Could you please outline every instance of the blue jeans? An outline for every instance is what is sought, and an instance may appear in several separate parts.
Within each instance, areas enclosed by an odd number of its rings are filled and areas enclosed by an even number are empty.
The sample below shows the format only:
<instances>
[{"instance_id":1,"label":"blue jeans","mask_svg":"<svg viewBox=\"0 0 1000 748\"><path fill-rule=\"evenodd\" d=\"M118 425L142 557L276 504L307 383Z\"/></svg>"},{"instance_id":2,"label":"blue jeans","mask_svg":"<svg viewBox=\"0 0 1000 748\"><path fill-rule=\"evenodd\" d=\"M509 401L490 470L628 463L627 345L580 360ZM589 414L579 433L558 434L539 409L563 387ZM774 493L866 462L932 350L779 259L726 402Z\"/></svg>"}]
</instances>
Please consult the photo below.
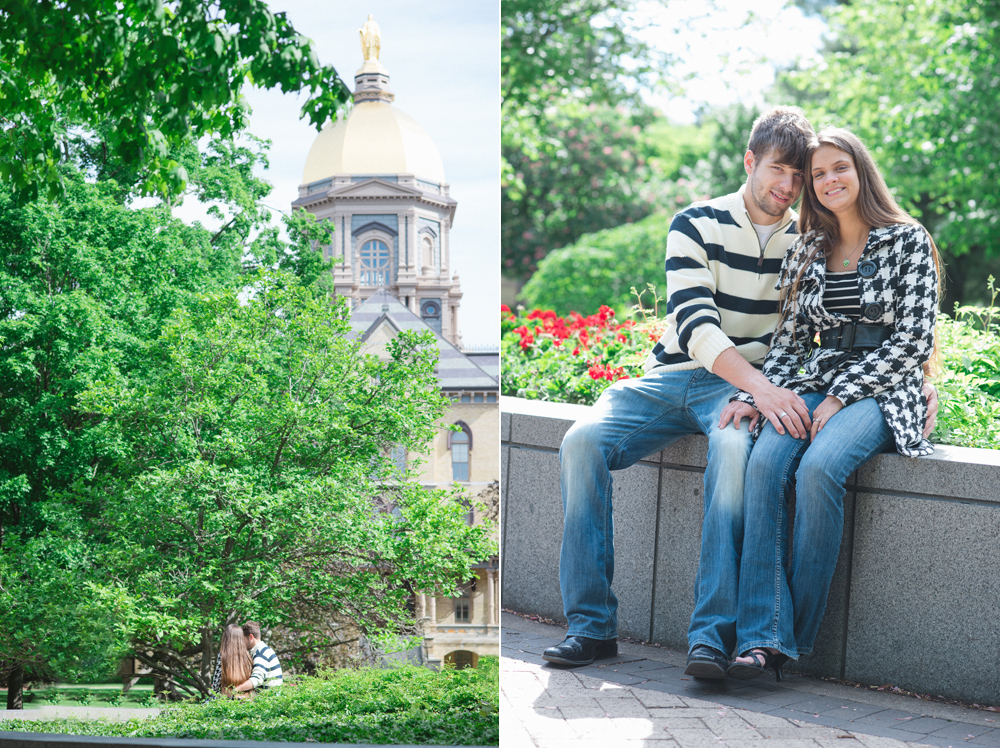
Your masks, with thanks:
<instances>
[{"instance_id":1,"label":"blue jeans","mask_svg":"<svg viewBox=\"0 0 1000 748\"><path fill-rule=\"evenodd\" d=\"M564 525L560 564L560 582L569 634L601 639L617 637L617 600L612 590L614 562L611 471L624 469L686 435L702 433L709 437L708 462L705 474L704 509L700 563L695 588L695 607L689 631L689 646L705 644L728 654L736 644L735 620L738 589L737 577L743 531L743 475L752 444L746 421L738 431L732 426L722 430L717 428L721 412L736 388L704 369L681 371L653 371L641 378L619 381L606 390L591 409L588 419L577 422L565 436L560 451Z\"/></svg>"},{"instance_id":2,"label":"blue jeans","mask_svg":"<svg viewBox=\"0 0 1000 748\"><path fill-rule=\"evenodd\" d=\"M831 418L813 442L779 434L767 422L751 454L746 473L744 504L746 521L739 582L738 652L760 647L772 647L793 658L810 653L825 610L830 585L839 553L844 521L843 502L847 477L876 454L894 448L894 438L875 399L869 397L844 407ZM789 568L787 495L791 476L795 476L795 517ZM825 399L825 392L802 395L811 413Z\"/></svg>"}]
</instances>

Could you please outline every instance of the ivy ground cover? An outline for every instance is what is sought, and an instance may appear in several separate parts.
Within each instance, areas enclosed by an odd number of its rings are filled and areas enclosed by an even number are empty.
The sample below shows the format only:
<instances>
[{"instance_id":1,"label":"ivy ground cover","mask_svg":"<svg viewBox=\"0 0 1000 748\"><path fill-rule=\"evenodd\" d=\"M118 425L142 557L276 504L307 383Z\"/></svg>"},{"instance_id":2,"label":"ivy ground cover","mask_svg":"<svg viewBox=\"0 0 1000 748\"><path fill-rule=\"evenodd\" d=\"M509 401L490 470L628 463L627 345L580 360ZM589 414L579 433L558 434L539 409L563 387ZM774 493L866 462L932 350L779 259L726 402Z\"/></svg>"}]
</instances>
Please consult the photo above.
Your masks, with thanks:
<instances>
[{"instance_id":1,"label":"ivy ground cover","mask_svg":"<svg viewBox=\"0 0 1000 748\"><path fill-rule=\"evenodd\" d=\"M341 670L321 677L304 677L272 691L261 692L250 701L217 700L169 706L156 718L118 722L103 720L63 720L44 721L0 720L0 731L21 731L85 735L335 743L474 745L496 745L499 741L499 670L497 657L481 657L477 668L435 671L415 666L380 669Z\"/></svg>"}]
</instances>

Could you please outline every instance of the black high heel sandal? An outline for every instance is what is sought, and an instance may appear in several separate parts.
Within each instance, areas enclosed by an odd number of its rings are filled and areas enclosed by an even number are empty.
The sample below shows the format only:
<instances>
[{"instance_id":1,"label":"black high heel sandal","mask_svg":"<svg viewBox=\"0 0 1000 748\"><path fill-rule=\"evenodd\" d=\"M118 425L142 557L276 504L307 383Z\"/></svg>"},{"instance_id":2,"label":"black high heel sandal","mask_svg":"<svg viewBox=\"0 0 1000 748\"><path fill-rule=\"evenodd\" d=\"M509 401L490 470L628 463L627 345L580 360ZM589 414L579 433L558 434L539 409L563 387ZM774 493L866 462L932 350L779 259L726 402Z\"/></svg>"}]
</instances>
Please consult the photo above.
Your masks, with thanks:
<instances>
[{"instance_id":1,"label":"black high heel sandal","mask_svg":"<svg viewBox=\"0 0 1000 748\"><path fill-rule=\"evenodd\" d=\"M726 671L727 675L736 679L747 680L757 678L769 669L773 669L778 682L782 681L782 667L790 658L782 653L774 653L762 648L757 648L741 653L740 657L750 657L754 659L754 664L734 661Z\"/></svg>"}]
</instances>

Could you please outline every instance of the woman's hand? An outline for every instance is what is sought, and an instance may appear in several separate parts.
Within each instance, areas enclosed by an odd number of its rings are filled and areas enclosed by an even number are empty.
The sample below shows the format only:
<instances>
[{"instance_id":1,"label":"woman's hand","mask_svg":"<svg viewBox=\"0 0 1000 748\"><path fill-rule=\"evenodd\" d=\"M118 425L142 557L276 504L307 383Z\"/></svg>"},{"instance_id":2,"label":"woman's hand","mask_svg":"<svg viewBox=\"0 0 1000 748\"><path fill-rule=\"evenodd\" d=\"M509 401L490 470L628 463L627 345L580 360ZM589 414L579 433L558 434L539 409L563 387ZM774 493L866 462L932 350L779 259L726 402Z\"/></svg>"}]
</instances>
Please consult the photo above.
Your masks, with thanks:
<instances>
[{"instance_id":1,"label":"woman's hand","mask_svg":"<svg viewBox=\"0 0 1000 748\"><path fill-rule=\"evenodd\" d=\"M721 413L719 425L720 429L725 428L728 423L732 421L736 430L740 429L740 423L743 418L750 418L749 430L752 432L760 416L759 412L754 408L748 404L740 401L734 401L727 404Z\"/></svg>"},{"instance_id":2,"label":"woman's hand","mask_svg":"<svg viewBox=\"0 0 1000 748\"><path fill-rule=\"evenodd\" d=\"M845 406L838 398L831 396L827 396L819 406L814 411L812 415L812 425L810 431L810 440L813 441L830 419Z\"/></svg>"}]
</instances>

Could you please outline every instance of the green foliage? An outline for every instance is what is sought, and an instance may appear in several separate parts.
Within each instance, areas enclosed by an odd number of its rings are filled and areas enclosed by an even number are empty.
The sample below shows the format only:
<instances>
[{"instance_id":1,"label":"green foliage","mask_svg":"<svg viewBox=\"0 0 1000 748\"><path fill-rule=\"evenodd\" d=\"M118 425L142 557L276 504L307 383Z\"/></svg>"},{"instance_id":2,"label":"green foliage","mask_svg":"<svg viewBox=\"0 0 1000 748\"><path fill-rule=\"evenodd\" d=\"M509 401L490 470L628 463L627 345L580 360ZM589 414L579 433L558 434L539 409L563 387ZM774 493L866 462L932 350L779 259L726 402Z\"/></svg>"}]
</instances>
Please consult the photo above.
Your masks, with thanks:
<instances>
[{"instance_id":1,"label":"green foliage","mask_svg":"<svg viewBox=\"0 0 1000 748\"><path fill-rule=\"evenodd\" d=\"M1000 179L1000 127L996 115L1000 102L997 74L1000 37L996 0L940 0L922 3L899 3L890 0L832 6L827 12L835 40L818 64L788 74L783 81L785 91L798 99L815 125L835 124L852 129L870 148L899 202L926 226L942 250L948 273L946 291L952 299L982 299L982 277L997 268L998 251L995 237L1000 215L1000 196L993 187Z\"/></svg>"},{"instance_id":2,"label":"green foliage","mask_svg":"<svg viewBox=\"0 0 1000 748\"><path fill-rule=\"evenodd\" d=\"M70 143L79 146L79 157L102 170L101 176L131 174L144 194L178 195L190 176L171 151L209 134L230 138L247 127L248 104L241 94L244 84L309 93L301 111L317 128L343 108L351 94L332 67L320 65L311 42L293 28L283 13L273 14L261 0L215 0L164 4L161 0L70 0L58 3L47 0L13 0L0 6L0 125L6 134L0 141L0 175L24 199L61 193L64 185L57 164L71 157Z\"/></svg>"},{"instance_id":3,"label":"green foliage","mask_svg":"<svg viewBox=\"0 0 1000 748\"><path fill-rule=\"evenodd\" d=\"M541 262L538 270L523 287L520 297L529 308L551 308L561 314L576 310L595 309L606 303L621 314L629 310L634 301L630 289L634 287L643 288L648 283L663 284L667 236L672 215L654 214L636 223L605 230L584 236L572 245L552 252ZM680 209L688 204L687 195L677 195L673 202Z\"/></svg>"},{"instance_id":4,"label":"green foliage","mask_svg":"<svg viewBox=\"0 0 1000 748\"><path fill-rule=\"evenodd\" d=\"M513 277L527 277L550 250L569 244L585 233L638 220L648 214L659 200L657 187L661 181L653 157L655 152L644 140L640 129L650 120L649 116L576 100L566 100L548 108L541 123L546 137L530 155L506 141L501 152L514 173L514 181L503 189L501 205L502 217L503 273Z\"/></svg>"},{"instance_id":5,"label":"green foliage","mask_svg":"<svg viewBox=\"0 0 1000 748\"><path fill-rule=\"evenodd\" d=\"M989 307L955 306L954 320L940 319L937 328L944 360L943 371L935 382L940 394L940 412L933 439L942 443L995 449L1000 448L1000 312L995 305L998 293L991 275L988 286L992 295Z\"/></svg>"},{"instance_id":6,"label":"green foliage","mask_svg":"<svg viewBox=\"0 0 1000 748\"><path fill-rule=\"evenodd\" d=\"M165 205L138 210L124 206L122 185L112 179L90 183L70 167L63 167L64 197L18 205L12 194L0 193L0 342L0 550L0 661L26 664L36 673L81 679L104 676L124 652L137 647L150 666L192 691L207 691L218 627L238 614L272 625L290 620L295 612L334 612L372 631L405 629L408 584L449 589L470 576L469 564L494 552L487 527L465 525L466 507L452 495L430 492L400 476L389 454L396 444L420 453L444 408L433 372L437 352L427 339L404 334L387 346L387 360L359 356L349 334L345 305L330 303L321 283L327 266L311 242L329 240L329 227L299 213L290 222L291 247L261 228L259 203L268 186L252 174L263 147L217 142L201 154L178 149L191 168L193 190L218 203L225 226L215 233L174 220ZM323 645L324 632L303 631L303 646Z\"/></svg>"},{"instance_id":7,"label":"green foliage","mask_svg":"<svg viewBox=\"0 0 1000 748\"><path fill-rule=\"evenodd\" d=\"M578 90L586 94L589 100L615 104L631 97L626 79L642 76L649 68L641 63L652 53L649 46L637 40L628 29L628 14L634 3L629 0L501 0L501 90L504 103L533 107L544 106L540 93ZM622 76L629 64L631 76Z\"/></svg>"},{"instance_id":8,"label":"green foliage","mask_svg":"<svg viewBox=\"0 0 1000 748\"><path fill-rule=\"evenodd\" d=\"M465 524L466 507L453 495L427 490L399 471L390 455L394 444L419 453L436 432L436 423L447 407L434 374L437 353L431 336L402 332L387 344L388 361L359 353L360 343L351 336L346 299L331 300L288 275L276 272L253 278L249 302L236 290L202 296L172 316L147 352L147 368L96 382L79 397L83 408L104 418L95 433L116 455L100 468L105 479L67 493L66 500L94 519L91 526L105 572L122 583L137 602L125 620L138 658L192 690L207 692L211 673L212 641L221 623L236 616L302 629L301 620L323 620L322 612L348 618L367 631L395 630L413 623L405 608L411 584L420 589L449 588L471 575L470 564L491 554L488 526ZM309 644L325 644L325 628L316 626ZM193 664L182 657L201 653Z\"/></svg>"},{"instance_id":9,"label":"green foliage","mask_svg":"<svg viewBox=\"0 0 1000 748\"><path fill-rule=\"evenodd\" d=\"M0 722L0 730L33 731L112 736L258 740L388 744L493 745L499 743L499 670L497 658L482 657L477 668L436 672L412 666L383 670L372 669L344 670L317 678L303 678L273 691L263 692L248 701L215 700L199 704L186 704L169 708L157 718L124 722L69 720L25 723L19 719Z\"/></svg>"},{"instance_id":10,"label":"green foliage","mask_svg":"<svg viewBox=\"0 0 1000 748\"><path fill-rule=\"evenodd\" d=\"M635 326L617 326L609 309L603 306L600 313L587 318L571 313L569 322L541 309L516 315L503 308L501 312L501 394L510 396L591 405L614 380L642 375L647 354L663 332L664 323L646 317L655 307L643 314L645 321ZM933 381L939 392L940 407L932 442L1000 450L1000 314L993 303L988 307L956 307L954 320L939 314L936 329L942 353L943 368ZM999 293L991 276L988 285L994 303ZM652 300L662 301L652 287ZM581 332L586 343L581 346Z\"/></svg>"},{"instance_id":11,"label":"green foliage","mask_svg":"<svg viewBox=\"0 0 1000 748\"><path fill-rule=\"evenodd\" d=\"M655 53L631 34L633 0L504 0L501 4L501 40L503 273L514 278L528 277L543 254L585 233L646 215L650 209L648 149L638 131L650 120L635 91L654 66Z\"/></svg>"},{"instance_id":12,"label":"green foliage","mask_svg":"<svg viewBox=\"0 0 1000 748\"><path fill-rule=\"evenodd\" d=\"M646 355L662 332L662 324L655 322L637 325L630 321L618 324L610 307L602 306L597 314L584 317L574 312L566 320L550 310L535 310L526 314L520 308L517 315L503 308L501 314L501 393L524 398L592 405L603 390L619 379L641 376Z\"/></svg>"}]
</instances>

